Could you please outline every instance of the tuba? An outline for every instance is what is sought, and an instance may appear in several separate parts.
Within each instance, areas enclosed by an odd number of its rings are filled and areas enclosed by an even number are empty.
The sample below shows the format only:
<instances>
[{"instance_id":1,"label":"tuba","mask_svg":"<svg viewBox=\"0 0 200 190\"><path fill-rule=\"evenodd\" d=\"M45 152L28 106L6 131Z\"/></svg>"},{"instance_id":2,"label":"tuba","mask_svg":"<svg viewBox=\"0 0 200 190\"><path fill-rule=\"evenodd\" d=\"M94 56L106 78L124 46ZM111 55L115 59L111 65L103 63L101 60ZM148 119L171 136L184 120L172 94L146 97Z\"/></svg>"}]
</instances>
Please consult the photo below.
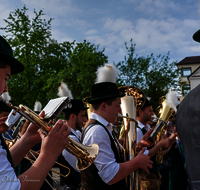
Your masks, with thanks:
<instances>
[{"instance_id":1,"label":"tuba","mask_svg":"<svg viewBox=\"0 0 200 190\"><path fill-rule=\"evenodd\" d=\"M65 149L72 154L77 157L77 162L76 166L78 170L83 170L89 167L94 161L98 154L99 150L99 146L96 144L92 144L88 146L83 145L79 143L72 139L73 138L67 137L70 139ZM10 103L5 100L1 97L0 96L0 100L4 102L6 104L25 118L31 122L39 128L43 133L43 134L48 135L48 134L55 123L55 116L59 115L62 110L61 111L57 109L54 113L52 118L54 119L52 120L46 120L38 115L37 114L27 107L21 104L20 104L18 108L14 106ZM65 104L69 103L68 97L65 101ZM62 107L66 105L64 104L60 106Z\"/></svg>"},{"instance_id":2,"label":"tuba","mask_svg":"<svg viewBox=\"0 0 200 190\"><path fill-rule=\"evenodd\" d=\"M143 92L138 88L133 86L123 86L119 88L119 91L127 95L121 98L121 103L122 115L124 122L124 129L123 126L120 132L120 138L124 137L125 139L124 148L125 152L124 154L124 158L125 162L130 160L136 156L136 148L137 132L136 130L138 123L136 119L136 112L144 105L145 101L145 96ZM126 181L128 189L133 190L138 190L138 171L135 171L130 174L126 179Z\"/></svg>"},{"instance_id":3,"label":"tuba","mask_svg":"<svg viewBox=\"0 0 200 190\"><path fill-rule=\"evenodd\" d=\"M172 123L175 119L175 110L168 105L166 101L166 99L164 96L159 99L159 106L156 111L156 115L158 119L156 127L158 125L162 126L162 127L158 133L156 142L159 142L163 136L167 133L167 127L168 123ZM162 163L163 159L163 153L164 149L162 148L161 148L156 155L156 160L158 164Z\"/></svg>"}]
</instances>

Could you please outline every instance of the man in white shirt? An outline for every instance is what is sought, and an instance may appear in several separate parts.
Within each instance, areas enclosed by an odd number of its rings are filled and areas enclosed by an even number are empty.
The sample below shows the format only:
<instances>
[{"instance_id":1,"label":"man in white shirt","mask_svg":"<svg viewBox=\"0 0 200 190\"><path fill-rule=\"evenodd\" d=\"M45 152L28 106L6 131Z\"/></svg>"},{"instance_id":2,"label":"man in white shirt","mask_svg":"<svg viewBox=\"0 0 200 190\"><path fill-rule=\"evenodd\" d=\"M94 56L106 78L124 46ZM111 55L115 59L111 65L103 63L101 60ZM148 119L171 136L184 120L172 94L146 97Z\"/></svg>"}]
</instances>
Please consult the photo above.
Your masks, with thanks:
<instances>
[{"instance_id":1,"label":"man in white shirt","mask_svg":"<svg viewBox=\"0 0 200 190\"><path fill-rule=\"evenodd\" d=\"M37 127L31 123L23 137L12 146L9 151L1 134L0 135L0 189L4 190L20 190L18 189L25 190L40 189L41 185L42 185L47 174L55 162L56 159L69 141L67 137L70 133L70 128L67 127L66 123L61 120L59 120L49 133L46 138L39 129L39 132ZM8 81L11 75L16 74L22 72L24 68L23 64L16 60L13 56L12 50L10 46L4 38L0 36L0 95L3 93L8 91L7 81ZM39 156L31 168L24 173L17 177L15 173L14 169L29 150L36 144L42 140L41 152ZM8 128L5 124L5 118L0 118L0 133L5 132ZM44 116L44 112L41 115L42 118Z\"/></svg>"},{"instance_id":2,"label":"man in white shirt","mask_svg":"<svg viewBox=\"0 0 200 190\"><path fill-rule=\"evenodd\" d=\"M91 103L93 111L90 116L90 119L83 129L82 138L83 144L88 145L96 142L99 146L99 153L93 164L88 168L81 172L81 190L91 190L93 189L98 190L102 189L107 190L107 189L111 190L126 189L126 187L124 179L132 172L138 169L139 167L143 169L148 173L148 168L152 167L152 163L149 159L149 156L144 155L142 151L134 158L128 162L122 163L121 155L118 154L119 152L116 145L116 140L112 135L112 127L111 123L115 122L121 110L120 106L121 102L121 98L125 95L120 93L117 87L114 83L110 82L101 82L93 85L92 89L91 98L86 100Z\"/></svg>"},{"instance_id":3,"label":"man in white shirt","mask_svg":"<svg viewBox=\"0 0 200 190\"><path fill-rule=\"evenodd\" d=\"M144 154L149 155L151 159L153 162L153 166L154 167L150 168L150 174L147 174L141 171L139 173L139 182L140 188L141 190L145 189L152 190L160 189L160 178L158 166L155 156L159 149L163 147L169 147L170 144L168 140L163 138L156 145L151 147L145 148L146 149L144 153ZM149 123L148 125L149 120L150 122L154 119L152 117L154 114L152 106L152 104L146 98L144 106L139 110L137 110L137 118L138 122L137 133L137 143L141 140L146 133L151 129ZM147 182L148 180L148 184Z\"/></svg>"},{"instance_id":4,"label":"man in white shirt","mask_svg":"<svg viewBox=\"0 0 200 190\"><path fill-rule=\"evenodd\" d=\"M84 106L84 104L82 100L76 99L71 99L71 100L67 107L63 110L65 119L67 124L71 129L71 134L68 136L80 143L80 140L79 135L76 131L82 129L83 125L84 118L83 118L85 115L85 110L89 109L88 108ZM80 188L80 183L81 179L80 172L76 167L77 158L64 149L62 153L63 154L59 156L58 161L59 162L66 166L70 168L70 173L68 177L66 178L62 177L60 178L63 185L65 184L69 190L76 190ZM68 172L66 168L60 167L61 173L66 173Z\"/></svg>"}]
</instances>

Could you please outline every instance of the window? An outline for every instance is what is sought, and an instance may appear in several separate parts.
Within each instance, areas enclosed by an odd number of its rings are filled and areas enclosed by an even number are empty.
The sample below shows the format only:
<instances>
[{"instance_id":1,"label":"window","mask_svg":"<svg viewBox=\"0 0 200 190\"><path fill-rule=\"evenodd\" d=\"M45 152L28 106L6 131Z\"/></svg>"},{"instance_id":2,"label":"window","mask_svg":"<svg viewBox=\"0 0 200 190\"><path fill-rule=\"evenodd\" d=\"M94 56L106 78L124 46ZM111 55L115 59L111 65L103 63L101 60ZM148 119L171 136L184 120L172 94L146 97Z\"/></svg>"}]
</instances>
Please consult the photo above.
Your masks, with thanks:
<instances>
[{"instance_id":1,"label":"window","mask_svg":"<svg viewBox=\"0 0 200 190\"><path fill-rule=\"evenodd\" d=\"M189 76L191 73L191 68L190 67L188 68L182 68L182 76Z\"/></svg>"},{"instance_id":2,"label":"window","mask_svg":"<svg viewBox=\"0 0 200 190\"><path fill-rule=\"evenodd\" d=\"M190 85L188 84L184 85L182 87L182 95L185 96L188 92L189 94L190 89Z\"/></svg>"}]
</instances>

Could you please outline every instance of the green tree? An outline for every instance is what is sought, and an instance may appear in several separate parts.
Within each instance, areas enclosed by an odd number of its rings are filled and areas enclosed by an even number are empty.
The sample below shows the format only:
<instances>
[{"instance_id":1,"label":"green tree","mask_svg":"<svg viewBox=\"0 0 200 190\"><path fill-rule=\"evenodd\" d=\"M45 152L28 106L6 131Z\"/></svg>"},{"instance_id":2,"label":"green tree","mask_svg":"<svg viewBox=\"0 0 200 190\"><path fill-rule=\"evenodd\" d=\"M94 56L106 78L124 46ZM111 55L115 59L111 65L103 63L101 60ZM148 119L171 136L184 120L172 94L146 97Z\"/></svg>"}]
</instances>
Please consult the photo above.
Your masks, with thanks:
<instances>
[{"instance_id":1,"label":"green tree","mask_svg":"<svg viewBox=\"0 0 200 190\"><path fill-rule=\"evenodd\" d=\"M154 108L158 107L158 102L159 98L166 95L171 87L173 91L178 89L179 76L179 70L177 66L176 67L176 62L169 62L170 58L169 57L169 51L165 57L160 55L154 57L153 53L152 55L146 57L135 55L135 43L134 45L131 38L130 42L130 46L129 48L126 42L125 45L129 55L124 57L124 61L118 63L117 66L120 71L120 76L118 82L122 85L130 85L135 86L141 89L147 97L150 97Z\"/></svg>"},{"instance_id":2,"label":"green tree","mask_svg":"<svg viewBox=\"0 0 200 190\"><path fill-rule=\"evenodd\" d=\"M13 49L13 56L25 65L25 70L21 73L17 75L13 75L9 81L9 93L12 99L11 101L14 105L23 104L33 109L34 103L37 100L41 102L43 106L46 105L49 100L57 97L58 88L62 80L67 83L75 99L76 98L81 98L89 95L89 89L94 82L95 77L94 77L96 69L105 62L107 62L107 57L103 54L104 50L100 51L98 50L98 46L93 45L85 41L83 43L67 42L58 43L57 40L51 38L51 23L53 19L46 20L42 18L44 14L42 10L38 12L34 11L35 18L29 20L29 15L26 13L28 9L25 5L22 9L17 9L10 13L7 19L4 19L7 25L0 29L5 31L6 33L5 37Z\"/></svg>"}]
</instances>

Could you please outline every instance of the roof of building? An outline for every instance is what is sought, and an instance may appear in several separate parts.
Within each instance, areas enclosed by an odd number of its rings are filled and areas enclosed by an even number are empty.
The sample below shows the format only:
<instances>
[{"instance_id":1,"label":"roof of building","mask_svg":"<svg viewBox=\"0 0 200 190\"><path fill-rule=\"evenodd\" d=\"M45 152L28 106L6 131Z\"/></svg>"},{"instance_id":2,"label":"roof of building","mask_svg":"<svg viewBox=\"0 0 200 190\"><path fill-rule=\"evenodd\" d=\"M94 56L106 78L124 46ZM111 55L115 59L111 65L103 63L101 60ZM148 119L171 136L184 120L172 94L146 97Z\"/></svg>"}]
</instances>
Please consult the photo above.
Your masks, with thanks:
<instances>
[{"instance_id":1,"label":"roof of building","mask_svg":"<svg viewBox=\"0 0 200 190\"><path fill-rule=\"evenodd\" d=\"M185 57L184 59L177 63L177 65L181 65L196 64L200 64L200 56L192 56L190 57Z\"/></svg>"},{"instance_id":2,"label":"roof of building","mask_svg":"<svg viewBox=\"0 0 200 190\"><path fill-rule=\"evenodd\" d=\"M188 80L192 78L199 77L200 77L200 65L196 70L187 77L188 79Z\"/></svg>"}]
</instances>

